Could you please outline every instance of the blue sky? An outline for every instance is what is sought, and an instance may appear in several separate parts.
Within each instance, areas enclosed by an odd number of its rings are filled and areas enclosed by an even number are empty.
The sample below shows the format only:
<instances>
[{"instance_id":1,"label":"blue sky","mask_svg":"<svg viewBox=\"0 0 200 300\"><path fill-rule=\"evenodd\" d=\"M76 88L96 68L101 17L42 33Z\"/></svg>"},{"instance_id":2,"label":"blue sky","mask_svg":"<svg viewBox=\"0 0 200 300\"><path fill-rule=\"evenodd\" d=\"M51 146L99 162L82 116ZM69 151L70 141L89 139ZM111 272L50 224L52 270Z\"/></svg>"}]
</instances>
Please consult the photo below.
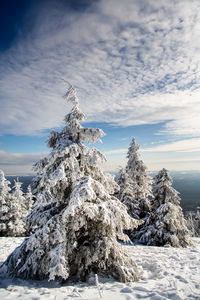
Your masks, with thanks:
<instances>
[{"instance_id":1,"label":"blue sky","mask_svg":"<svg viewBox=\"0 0 200 300\"><path fill-rule=\"evenodd\" d=\"M103 143L95 145L106 155L108 162L102 167L107 171L115 171L126 163L126 152L133 135L140 146L141 157L150 170L158 170L164 167L170 170L200 170L200 45L200 4L198 0L141 1L131 0L70 0L32 0L26 1L2 0L0 4L0 28L1 32L0 51L0 167L7 174L30 174L33 162L43 156L49 151L45 146L45 142L51 129L61 130L64 116L70 110L70 106L62 98L66 88L61 78L65 78L76 87L82 109L88 118L83 126L101 127L107 135L103 138Z\"/></svg>"}]
</instances>

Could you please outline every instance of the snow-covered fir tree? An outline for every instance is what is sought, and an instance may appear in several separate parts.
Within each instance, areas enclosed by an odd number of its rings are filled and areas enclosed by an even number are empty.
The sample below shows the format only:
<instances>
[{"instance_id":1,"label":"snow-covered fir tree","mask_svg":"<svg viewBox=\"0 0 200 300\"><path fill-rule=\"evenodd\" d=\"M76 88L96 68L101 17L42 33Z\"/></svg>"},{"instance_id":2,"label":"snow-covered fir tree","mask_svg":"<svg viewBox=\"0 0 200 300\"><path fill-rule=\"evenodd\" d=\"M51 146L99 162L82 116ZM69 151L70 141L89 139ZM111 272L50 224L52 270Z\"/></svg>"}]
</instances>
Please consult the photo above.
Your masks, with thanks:
<instances>
[{"instance_id":1,"label":"snow-covered fir tree","mask_svg":"<svg viewBox=\"0 0 200 300\"><path fill-rule=\"evenodd\" d=\"M170 245L174 247L186 247L191 245L191 237L188 230L186 222L182 210L180 206L180 200L179 194L172 186L172 179L168 171L163 168L154 178L154 190L153 188L154 197L151 214L141 226L138 232L135 233L134 238L147 245L159 246Z\"/></svg>"},{"instance_id":2,"label":"snow-covered fir tree","mask_svg":"<svg viewBox=\"0 0 200 300\"><path fill-rule=\"evenodd\" d=\"M36 205L28 217L29 225L35 232L27 239L10 255L0 269L1 272L5 272L12 276L24 278L41 279L45 278L63 280L69 279L76 280L85 280L93 273L111 276L123 282L138 280L139 274L137 266L117 241L116 237L122 240L129 240L122 230L138 226L139 221L132 219L128 214L125 206L112 195L117 187L112 176L103 174L97 162L105 160L104 156L95 148L91 149L84 144L85 141L92 142L99 141L104 134L101 129L84 128L80 125L80 121L84 120L84 115L80 109L75 89L71 85L66 93L65 98L72 103L73 107L70 113L66 115L65 120L67 124L61 132L51 131L47 144L52 150L49 155L34 165L38 175L33 186L33 193L36 198Z\"/></svg>"},{"instance_id":3,"label":"snow-covered fir tree","mask_svg":"<svg viewBox=\"0 0 200 300\"><path fill-rule=\"evenodd\" d=\"M133 218L138 219L140 218L141 210L140 204L138 200L138 199L135 198L135 186L133 183L133 182L128 174L125 169L121 169L118 174L116 178L116 180L119 186L120 186L120 190L116 193L116 196L127 206L128 210L128 212Z\"/></svg>"},{"instance_id":4,"label":"snow-covered fir tree","mask_svg":"<svg viewBox=\"0 0 200 300\"><path fill-rule=\"evenodd\" d=\"M134 138L133 138L129 148L127 156L128 160L125 170L122 169L119 173L116 180L120 188L119 193L118 191L117 196L120 200L123 203L127 206L129 214L133 217L139 219L147 217L150 211L150 204L149 197L152 196L152 181L150 176L148 175L147 168L139 156L138 149L139 151L139 145L137 145Z\"/></svg>"},{"instance_id":5,"label":"snow-covered fir tree","mask_svg":"<svg viewBox=\"0 0 200 300\"><path fill-rule=\"evenodd\" d=\"M8 211L9 213L11 202L10 193L11 188L9 187L10 183L5 177L4 173L1 169L0 171L0 236L5 236L8 234L7 231L7 225L9 221L9 216Z\"/></svg>"},{"instance_id":6,"label":"snow-covered fir tree","mask_svg":"<svg viewBox=\"0 0 200 300\"><path fill-rule=\"evenodd\" d=\"M10 236L22 236L25 232L26 231L25 226L26 228L25 221L25 216L27 215L27 211L25 203L25 198L21 187L22 183L17 180L17 181L14 182L14 187L13 185L11 196L10 194L11 199L11 203L9 209L8 215L9 217L9 221L7 224L7 235Z\"/></svg>"},{"instance_id":7,"label":"snow-covered fir tree","mask_svg":"<svg viewBox=\"0 0 200 300\"><path fill-rule=\"evenodd\" d=\"M25 195L25 201L26 209L28 214L31 212L34 200L33 202L33 196L30 184L27 188L27 191Z\"/></svg>"},{"instance_id":8,"label":"snow-covered fir tree","mask_svg":"<svg viewBox=\"0 0 200 300\"><path fill-rule=\"evenodd\" d=\"M25 220L26 225L25 226L26 230L25 234L26 236L30 236L31 232L32 234L33 228L30 228L28 221L27 223L27 218L29 214L30 214L33 207L34 199L34 197L32 191L31 186L30 184L27 188L27 190L24 196L25 198L25 203L27 214Z\"/></svg>"},{"instance_id":9,"label":"snow-covered fir tree","mask_svg":"<svg viewBox=\"0 0 200 300\"><path fill-rule=\"evenodd\" d=\"M193 237L194 236L198 236L196 237L200 236L200 211L198 210L195 212L189 212L186 217L187 225Z\"/></svg>"}]
</instances>

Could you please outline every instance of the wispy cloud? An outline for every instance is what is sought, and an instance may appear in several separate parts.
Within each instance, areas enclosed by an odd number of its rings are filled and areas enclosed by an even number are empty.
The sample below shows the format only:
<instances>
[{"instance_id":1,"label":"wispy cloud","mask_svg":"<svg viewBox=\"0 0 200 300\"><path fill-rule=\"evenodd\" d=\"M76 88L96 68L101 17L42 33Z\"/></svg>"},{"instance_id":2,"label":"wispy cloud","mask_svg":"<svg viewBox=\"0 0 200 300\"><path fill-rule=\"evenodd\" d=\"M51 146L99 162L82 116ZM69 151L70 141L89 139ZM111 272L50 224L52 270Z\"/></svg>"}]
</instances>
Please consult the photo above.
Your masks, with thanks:
<instances>
[{"instance_id":1,"label":"wispy cloud","mask_svg":"<svg viewBox=\"0 0 200 300\"><path fill-rule=\"evenodd\" d=\"M200 5L199 0L171 1L102 0L95 2L84 12L75 12L60 6L54 6L53 2L39 6L33 30L29 34L22 38L8 51L0 56L0 93L1 105L0 116L1 134L7 133L18 134L38 134L43 130L61 125L61 121L68 107L60 97L65 88L59 78L63 77L72 82L78 89L78 94L81 100L81 105L89 121L104 121L123 126L141 124L149 124L167 121L164 132L170 134L200 136L200 119L200 87L199 65L200 55L199 49L200 41L200 19L199 15Z\"/></svg>"}]
</instances>

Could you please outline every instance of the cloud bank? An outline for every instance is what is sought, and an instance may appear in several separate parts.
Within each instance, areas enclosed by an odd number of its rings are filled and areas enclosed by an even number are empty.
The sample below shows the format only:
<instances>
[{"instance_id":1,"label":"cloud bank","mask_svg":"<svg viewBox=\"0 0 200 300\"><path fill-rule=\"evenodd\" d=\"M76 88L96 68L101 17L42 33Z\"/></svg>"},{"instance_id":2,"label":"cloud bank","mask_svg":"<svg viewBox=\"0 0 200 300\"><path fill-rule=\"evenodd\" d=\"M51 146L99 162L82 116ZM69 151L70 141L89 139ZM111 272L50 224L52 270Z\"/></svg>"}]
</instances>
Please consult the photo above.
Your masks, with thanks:
<instances>
[{"instance_id":1,"label":"cloud bank","mask_svg":"<svg viewBox=\"0 0 200 300\"><path fill-rule=\"evenodd\" d=\"M178 136L200 136L200 90L199 86L200 80L199 72L200 68L200 34L200 2L197 0L171 1L102 0L93 2L86 10L82 11L71 10L67 5L56 5L56 1L44 2L36 6L33 15L29 17L33 19L31 32L19 36L18 41L6 52L0 56L0 99L1 103L0 116L0 134L27 134L36 135L47 129L60 126L65 113L69 110L68 106L61 97L65 87L59 77L63 77L76 86L82 107L87 116L87 121L109 122L114 125L127 126L131 125L150 124L167 121L162 133Z\"/></svg>"},{"instance_id":2,"label":"cloud bank","mask_svg":"<svg viewBox=\"0 0 200 300\"><path fill-rule=\"evenodd\" d=\"M150 148L143 149L143 152L172 152L189 152L187 153L194 152L199 152L199 160L200 158L200 138L193 138L191 139L183 140L158 146Z\"/></svg>"},{"instance_id":3,"label":"cloud bank","mask_svg":"<svg viewBox=\"0 0 200 300\"><path fill-rule=\"evenodd\" d=\"M38 161L46 155L46 153L32 153L34 154L28 153L9 153L5 151L1 150L0 151L0 168L4 171L6 175L30 175L34 174L32 167L34 162Z\"/></svg>"}]
</instances>

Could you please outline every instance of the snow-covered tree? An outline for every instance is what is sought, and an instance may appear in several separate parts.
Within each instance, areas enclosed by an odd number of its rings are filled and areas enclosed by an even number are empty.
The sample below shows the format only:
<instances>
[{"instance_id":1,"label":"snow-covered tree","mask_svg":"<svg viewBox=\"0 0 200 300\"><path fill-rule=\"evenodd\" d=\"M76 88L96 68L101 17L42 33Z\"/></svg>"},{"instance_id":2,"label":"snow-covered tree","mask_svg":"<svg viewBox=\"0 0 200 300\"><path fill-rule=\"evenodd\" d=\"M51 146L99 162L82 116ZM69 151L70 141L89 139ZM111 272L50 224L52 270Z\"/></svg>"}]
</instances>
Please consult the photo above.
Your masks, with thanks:
<instances>
[{"instance_id":1,"label":"snow-covered tree","mask_svg":"<svg viewBox=\"0 0 200 300\"><path fill-rule=\"evenodd\" d=\"M27 211L25 205L25 199L22 192L21 187L22 183L18 181L15 181L15 182L12 193L10 193L10 189L11 190L9 186L10 182L9 181L5 179L3 172L1 170L0 175L0 229L1 235L6 236L22 236L25 231L25 224L24 219L27 213Z\"/></svg>"},{"instance_id":2,"label":"snow-covered tree","mask_svg":"<svg viewBox=\"0 0 200 300\"><path fill-rule=\"evenodd\" d=\"M182 210L180 206L180 200L179 194L172 186L172 179L169 173L166 169L162 169L154 179L154 189L153 191L154 195L154 199L152 207L152 211L150 215L140 229L133 237L139 239L143 243L149 245L159 246L170 245L174 247L186 247L191 245L191 237L188 230L186 222L184 218Z\"/></svg>"},{"instance_id":3,"label":"snow-covered tree","mask_svg":"<svg viewBox=\"0 0 200 300\"><path fill-rule=\"evenodd\" d=\"M34 200L34 196L32 192L32 191L30 184L27 188L27 190L24 196L25 198L25 204L27 213L25 219L26 226L25 224L26 231L25 234L26 236L30 236L31 232L32 234L33 228L30 228L30 224L27 222L27 218L29 214L30 214L33 207Z\"/></svg>"},{"instance_id":4,"label":"snow-covered tree","mask_svg":"<svg viewBox=\"0 0 200 300\"><path fill-rule=\"evenodd\" d=\"M186 217L187 225L192 235L193 236L197 236L197 238L200 234L200 211L198 210L195 212L189 212Z\"/></svg>"},{"instance_id":5,"label":"snow-covered tree","mask_svg":"<svg viewBox=\"0 0 200 300\"><path fill-rule=\"evenodd\" d=\"M120 187L120 191L117 194L117 196L120 200L123 203L127 206L129 214L133 217L139 219L147 217L150 211L150 204L149 197L152 196L151 189L152 191L152 181L149 175L148 176L147 168L142 161L139 156L138 149L139 151L139 145L137 145L134 138L133 138L129 148L127 156L128 160L125 170L120 171L117 177L117 182Z\"/></svg>"},{"instance_id":6,"label":"snow-covered tree","mask_svg":"<svg viewBox=\"0 0 200 300\"><path fill-rule=\"evenodd\" d=\"M25 232L25 217L27 213L25 202L25 198L21 187L22 183L17 180L14 184L12 193L11 194L11 201L8 213L9 218L9 222L7 224L7 235L10 236L22 236Z\"/></svg>"},{"instance_id":7,"label":"snow-covered tree","mask_svg":"<svg viewBox=\"0 0 200 300\"><path fill-rule=\"evenodd\" d=\"M30 213L32 209L33 204L34 200L33 202L33 196L30 184L27 189L27 191L25 195L25 202L27 213Z\"/></svg>"},{"instance_id":8,"label":"snow-covered tree","mask_svg":"<svg viewBox=\"0 0 200 300\"><path fill-rule=\"evenodd\" d=\"M8 213L10 209L10 195L9 193L11 189L9 186L10 182L5 178L4 173L1 169L0 172L0 236L4 236L7 235L7 225L9 221L9 217Z\"/></svg>"},{"instance_id":9,"label":"snow-covered tree","mask_svg":"<svg viewBox=\"0 0 200 300\"><path fill-rule=\"evenodd\" d=\"M135 197L135 186L133 182L128 174L125 169L121 169L118 174L116 178L116 180L119 186L120 186L120 190L116 193L116 195L120 200L121 202L127 206L128 212L133 218L138 219L140 218L141 210L140 202Z\"/></svg>"},{"instance_id":10,"label":"snow-covered tree","mask_svg":"<svg viewBox=\"0 0 200 300\"><path fill-rule=\"evenodd\" d=\"M138 226L139 221L132 219L128 214L124 205L112 195L117 187L112 176L103 174L98 163L106 158L95 148L91 149L84 144L85 141L92 142L99 141L104 134L101 129L84 128L80 125L80 121L84 120L84 116L79 106L79 102L74 88L70 86L64 97L73 104L71 112L64 117L67 124L61 132L52 131L46 144L53 149L49 155L35 164L35 169L38 175L34 183L33 192L36 198L36 203L31 213L28 217L29 224L34 233L27 239L10 255L0 269L1 272L5 272L12 276L24 278L41 279L45 278L63 280L69 279L76 280L87 280L88 276L93 273L104 275L109 275L124 282L137 280L140 276L136 265L117 241L116 237L123 240L129 240L122 230Z\"/></svg>"},{"instance_id":11,"label":"snow-covered tree","mask_svg":"<svg viewBox=\"0 0 200 300\"><path fill-rule=\"evenodd\" d=\"M196 213L195 213L193 218L194 222L195 236L200 236L200 211L198 210L197 209Z\"/></svg>"}]
</instances>

